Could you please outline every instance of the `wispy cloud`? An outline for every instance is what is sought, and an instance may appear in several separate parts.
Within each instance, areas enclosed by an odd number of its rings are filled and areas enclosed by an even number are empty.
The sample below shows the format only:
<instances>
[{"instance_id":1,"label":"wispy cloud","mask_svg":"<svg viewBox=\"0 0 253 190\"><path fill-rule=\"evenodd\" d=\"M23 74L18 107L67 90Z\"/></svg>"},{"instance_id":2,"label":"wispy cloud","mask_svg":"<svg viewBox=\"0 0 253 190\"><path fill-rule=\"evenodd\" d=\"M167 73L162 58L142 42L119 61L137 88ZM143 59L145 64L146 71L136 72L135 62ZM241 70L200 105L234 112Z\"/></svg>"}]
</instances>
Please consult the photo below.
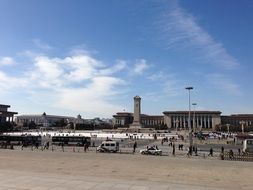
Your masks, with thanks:
<instances>
[{"instance_id":1,"label":"wispy cloud","mask_svg":"<svg viewBox=\"0 0 253 190\"><path fill-rule=\"evenodd\" d=\"M142 75L145 70L148 69L149 65L148 65L146 60L144 59L139 59L138 61L137 59L133 69L134 74L141 75Z\"/></svg>"},{"instance_id":2,"label":"wispy cloud","mask_svg":"<svg viewBox=\"0 0 253 190\"><path fill-rule=\"evenodd\" d=\"M186 49L194 52L195 57L201 60L201 62L208 63L220 67L227 69L233 69L237 67L240 63L231 55L230 55L222 43L214 39L197 21L194 16L189 13L179 6L179 4L176 0L176 3L172 3L170 7L166 6L166 11L164 11L162 15L160 20L156 23L160 29L162 38L162 43L166 45L166 48L178 50Z\"/></svg>"},{"instance_id":3,"label":"wispy cloud","mask_svg":"<svg viewBox=\"0 0 253 190\"><path fill-rule=\"evenodd\" d=\"M41 40L37 38L32 40L35 45L39 48L43 50L49 50L54 48Z\"/></svg>"},{"instance_id":4,"label":"wispy cloud","mask_svg":"<svg viewBox=\"0 0 253 190\"><path fill-rule=\"evenodd\" d=\"M109 68L104 69L100 71L100 74L108 75L116 73L123 70L127 67L127 61L123 60L118 60L117 59L116 64Z\"/></svg>"},{"instance_id":5,"label":"wispy cloud","mask_svg":"<svg viewBox=\"0 0 253 190\"><path fill-rule=\"evenodd\" d=\"M207 75L206 76L206 77L210 84L214 86L216 89L221 90L227 93L227 94L234 95L242 95L242 92L238 84L233 81L228 77L223 74L217 73L212 73Z\"/></svg>"},{"instance_id":6,"label":"wispy cloud","mask_svg":"<svg viewBox=\"0 0 253 190\"><path fill-rule=\"evenodd\" d=\"M149 79L153 81L161 80L166 78L165 74L161 71L157 72L159 73L154 73L147 77Z\"/></svg>"},{"instance_id":7,"label":"wispy cloud","mask_svg":"<svg viewBox=\"0 0 253 190\"><path fill-rule=\"evenodd\" d=\"M13 58L11 57L0 57L0 65L6 66L13 65L15 62Z\"/></svg>"},{"instance_id":8,"label":"wispy cloud","mask_svg":"<svg viewBox=\"0 0 253 190\"><path fill-rule=\"evenodd\" d=\"M147 77L151 82L155 84L155 86L159 88L159 90L154 90L152 87L152 91L145 93L145 98L146 98L153 101L160 101L160 99L167 97L177 96L182 94L184 91L184 86L181 81L178 76L177 78L177 73L172 73L172 72L167 70L166 73L166 75L164 71L157 71Z\"/></svg>"},{"instance_id":9,"label":"wispy cloud","mask_svg":"<svg viewBox=\"0 0 253 190\"><path fill-rule=\"evenodd\" d=\"M160 93L159 91L160 95L162 91L163 97L164 96L175 96L181 94L181 93L184 88L184 86L177 76L177 75L178 74L167 71L166 75L163 71L159 71L156 73L154 73L147 78L154 82L158 82L162 86L162 90Z\"/></svg>"}]
</instances>

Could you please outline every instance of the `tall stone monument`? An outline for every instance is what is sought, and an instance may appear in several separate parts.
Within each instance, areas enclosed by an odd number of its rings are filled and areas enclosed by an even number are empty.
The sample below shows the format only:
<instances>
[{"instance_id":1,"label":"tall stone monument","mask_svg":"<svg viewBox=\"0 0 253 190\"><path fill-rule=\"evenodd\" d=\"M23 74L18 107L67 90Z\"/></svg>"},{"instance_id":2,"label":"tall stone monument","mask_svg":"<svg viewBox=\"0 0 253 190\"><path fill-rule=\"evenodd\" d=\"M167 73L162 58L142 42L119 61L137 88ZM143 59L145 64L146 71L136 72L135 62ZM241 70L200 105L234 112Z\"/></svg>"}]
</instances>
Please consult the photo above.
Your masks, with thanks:
<instances>
[{"instance_id":1,"label":"tall stone monument","mask_svg":"<svg viewBox=\"0 0 253 190\"><path fill-rule=\"evenodd\" d=\"M130 128L140 128L142 127L141 122L141 98L139 96L135 96L134 99L134 112L133 116L134 116L133 122L130 126Z\"/></svg>"}]
</instances>

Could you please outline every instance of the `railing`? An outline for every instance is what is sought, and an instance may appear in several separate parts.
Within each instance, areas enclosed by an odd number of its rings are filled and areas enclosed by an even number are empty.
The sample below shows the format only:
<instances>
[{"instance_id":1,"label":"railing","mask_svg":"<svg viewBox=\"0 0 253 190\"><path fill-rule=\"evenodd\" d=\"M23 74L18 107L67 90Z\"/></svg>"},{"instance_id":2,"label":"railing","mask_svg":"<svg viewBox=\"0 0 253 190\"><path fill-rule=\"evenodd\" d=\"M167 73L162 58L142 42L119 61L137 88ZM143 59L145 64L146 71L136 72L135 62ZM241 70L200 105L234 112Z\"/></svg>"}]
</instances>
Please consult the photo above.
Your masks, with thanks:
<instances>
[{"instance_id":1,"label":"railing","mask_svg":"<svg viewBox=\"0 0 253 190\"><path fill-rule=\"evenodd\" d=\"M240 153L242 154L236 153L226 152L222 155L221 153L221 159L224 160L240 161L246 161L253 162L253 153Z\"/></svg>"}]
</instances>

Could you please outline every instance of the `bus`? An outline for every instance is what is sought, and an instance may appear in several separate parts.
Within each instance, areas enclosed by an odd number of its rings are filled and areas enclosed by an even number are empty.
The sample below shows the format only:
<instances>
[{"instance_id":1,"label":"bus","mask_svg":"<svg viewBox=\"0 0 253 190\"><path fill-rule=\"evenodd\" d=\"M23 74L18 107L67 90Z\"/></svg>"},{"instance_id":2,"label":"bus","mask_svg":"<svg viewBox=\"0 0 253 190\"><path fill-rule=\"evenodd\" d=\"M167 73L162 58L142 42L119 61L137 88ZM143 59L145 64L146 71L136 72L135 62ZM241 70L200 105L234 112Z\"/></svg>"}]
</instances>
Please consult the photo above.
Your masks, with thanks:
<instances>
[{"instance_id":1,"label":"bus","mask_svg":"<svg viewBox=\"0 0 253 190\"><path fill-rule=\"evenodd\" d=\"M37 145L35 144L40 145L41 143L41 136L24 135L0 135L0 144L13 145L22 145L24 146Z\"/></svg>"},{"instance_id":2,"label":"bus","mask_svg":"<svg viewBox=\"0 0 253 190\"><path fill-rule=\"evenodd\" d=\"M22 144L23 138L19 136L14 136L4 135L0 135L0 144L3 145L8 145L12 144L14 145L18 145Z\"/></svg>"},{"instance_id":3,"label":"bus","mask_svg":"<svg viewBox=\"0 0 253 190\"><path fill-rule=\"evenodd\" d=\"M253 153L253 139L245 139L243 142L243 152L246 153Z\"/></svg>"},{"instance_id":4,"label":"bus","mask_svg":"<svg viewBox=\"0 0 253 190\"><path fill-rule=\"evenodd\" d=\"M85 145L90 146L91 140L91 138L90 137L78 136L53 136L52 139L52 143L53 145L57 145L62 146L60 145L75 146L83 146Z\"/></svg>"}]
</instances>

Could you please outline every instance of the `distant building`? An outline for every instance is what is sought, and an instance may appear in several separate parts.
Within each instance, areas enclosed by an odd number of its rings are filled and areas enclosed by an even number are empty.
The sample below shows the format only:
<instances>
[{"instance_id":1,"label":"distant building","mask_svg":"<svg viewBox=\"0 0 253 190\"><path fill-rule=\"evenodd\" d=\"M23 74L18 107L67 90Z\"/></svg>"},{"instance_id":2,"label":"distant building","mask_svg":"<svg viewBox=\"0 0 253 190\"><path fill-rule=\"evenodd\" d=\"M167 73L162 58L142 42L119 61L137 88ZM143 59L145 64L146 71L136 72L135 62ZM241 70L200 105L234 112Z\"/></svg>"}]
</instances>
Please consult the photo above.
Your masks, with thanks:
<instances>
[{"instance_id":1,"label":"distant building","mask_svg":"<svg viewBox=\"0 0 253 190\"><path fill-rule=\"evenodd\" d=\"M167 126L168 129L174 128L183 129L188 129L189 125L188 124L189 111L164 111L163 114L165 115L151 115L141 114L141 98L138 96L134 96L134 113L124 112L119 112L113 115L114 121L114 126L117 127L144 128L142 127L149 128L158 128L158 130L160 126ZM215 130L215 127L220 125L221 123L220 111L191 111L191 118L190 120L193 131L198 130L206 129L211 130L209 129Z\"/></svg>"},{"instance_id":2,"label":"distant building","mask_svg":"<svg viewBox=\"0 0 253 190\"><path fill-rule=\"evenodd\" d=\"M0 104L0 123L9 122L14 122L14 115L17 114L19 113L17 112L12 112L8 111L8 108L10 108L10 105L6 105Z\"/></svg>"},{"instance_id":3,"label":"distant building","mask_svg":"<svg viewBox=\"0 0 253 190\"><path fill-rule=\"evenodd\" d=\"M17 124L19 126L23 126L25 122L26 123L34 122L35 124L39 126L48 127L52 125L54 123L62 120L67 123L72 122L77 118L67 116L49 115L48 115L44 112L43 114L33 115L23 115L17 116L17 120L16 118Z\"/></svg>"},{"instance_id":4,"label":"distant building","mask_svg":"<svg viewBox=\"0 0 253 190\"><path fill-rule=\"evenodd\" d=\"M152 115L141 114L141 97L137 95L134 98L133 96L134 102L133 107L134 112L133 113L125 112L119 112L115 114L117 115L113 115L114 120L113 123L114 127L121 127L140 128L151 128L155 127L164 126L164 116L160 115Z\"/></svg>"},{"instance_id":5,"label":"distant building","mask_svg":"<svg viewBox=\"0 0 253 190\"><path fill-rule=\"evenodd\" d=\"M128 112L120 112L116 113L116 115L113 115L114 121L114 126L119 127L129 127L130 124L133 123L133 114Z\"/></svg>"},{"instance_id":6,"label":"distant building","mask_svg":"<svg viewBox=\"0 0 253 190\"><path fill-rule=\"evenodd\" d=\"M215 130L215 127L220 125L221 123L221 112L219 111L191 111L191 125L193 130L195 126L196 128L196 130L202 130L210 129ZM163 113L165 117L164 118L168 128L175 128L188 129L188 116L189 112L187 111L164 111Z\"/></svg>"},{"instance_id":7,"label":"distant building","mask_svg":"<svg viewBox=\"0 0 253 190\"><path fill-rule=\"evenodd\" d=\"M166 125L164 121L164 116L162 115L151 115L141 114L141 122L144 127L150 128Z\"/></svg>"},{"instance_id":8,"label":"distant building","mask_svg":"<svg viewBox=\"0 0 253 190\"><path fill-rule=\"evenodd\" d=\"M183 129L188 129L188 111L164 111L163 114L165 115L151 115L141 114L140 118L142 126L146 128L154 128L160 126L166 125L168 129L176 129L174 128ZM221 118L220 116L221 112L219 111L195 111L195 125L193 125L194 123L194 113L192 110L191 115L191 123L192 129L194 126L198 130L215 130L215 127L221 124ZM119 112L115 114L117 115L113 115L114 119L114 125L117 127L129 127L130 124L133 123L133 113L125 112Z\"/></svg>"},{"instance_id":9,"label":"distant building","mask_svg":"<svg viewBox=\"0 0 253 190\"><path fill-rule=\"evenodd\" d=\"M224 125L228 124L232 126L241 126L241 122L242 122L246 125L244 126L253 126L253 114L232 114L234 115L225 116L221 116L221 124Z\"/></svg>"},{"instance_id":10,"label":"distant building","mask_svg":"<svg viewBox=\"0 0 253 190\"><path fill-rule=\"evenodd\" d=\"M141 114L140 117L140 122L142 126L142 127L147 128L153 128L159 126L165 125L164 120L164 116L162 115L151 115ZM113 115L114 121L114 126L117 127L129 127L133 122L134 118L133 113L125 112L119 112L115 114L117 115Z\"/></svg>"},{"instance_id":11,"label":"distant building","mask_svg":"<svg viewBox=\"0 0 253 190\"><path fill-rule=\"evenodd\" d=\"M112 119L110 118L103 118L100 120L104 123L112 125L113 123Z\"/></svg>"},{"instance_id":12,"label":"distant building","mask_svg":"<svg viewBox=\"0 0 253 190\"><path fill-rule=\"evenodd\" d=\"M87 124L89 124L95 126L95 125L98 126L108 125L112 125L112 119L103 118L101 119L98 117L96 117L92 119L87 119L85 120Z\"/></svg>"}]
</instances>

